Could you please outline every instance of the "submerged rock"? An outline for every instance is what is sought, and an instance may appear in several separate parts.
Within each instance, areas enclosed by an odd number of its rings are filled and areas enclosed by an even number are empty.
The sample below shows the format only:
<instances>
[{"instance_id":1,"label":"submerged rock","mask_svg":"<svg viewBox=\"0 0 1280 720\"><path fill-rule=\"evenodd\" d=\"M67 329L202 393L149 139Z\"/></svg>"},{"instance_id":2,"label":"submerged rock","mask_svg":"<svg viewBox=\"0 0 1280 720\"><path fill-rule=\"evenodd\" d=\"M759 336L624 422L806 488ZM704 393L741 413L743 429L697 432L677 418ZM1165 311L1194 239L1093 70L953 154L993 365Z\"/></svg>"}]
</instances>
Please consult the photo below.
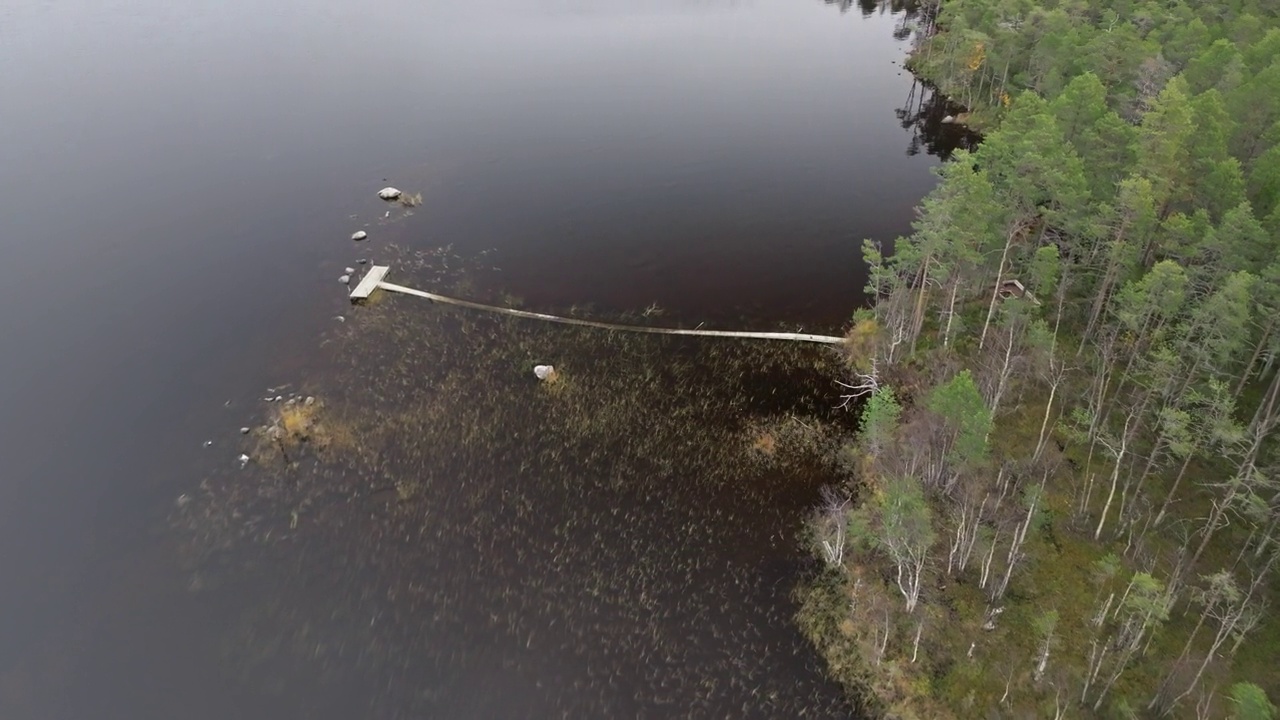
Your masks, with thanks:
<instances>
[{"instance_id":1,"label":"submerged rock","mask_svg":"<svg viewBox=\"0 0 1280 720\"><path fill-rule=\"evenodd\" d=\"M343 284L346 285L350 283L351 278L350 274L344 274L338 278L338 281Z\"/></svg>"},{"instance_id":2,"label":"submerged rock","mask_svg":"<svg viewBox=\"0 0 1280 720\"><path fill-rule=\"evenodd\" d=\"M351 235L351 240L356 241L361 241L369 237L366 231L361 230L356 232Z\"/></svg>"},{"instance_id":3,"label":"submerged rock","mask_svg":"<svg viewBox=\"0 0 1280 720\"><path fill-rule=\"evenodd\" d=\"M401 197L402 193L399 189L392 187L386 187L379 191L378 194L379 198L389 201L395 200Z\"/></svg>"}]
</instances>

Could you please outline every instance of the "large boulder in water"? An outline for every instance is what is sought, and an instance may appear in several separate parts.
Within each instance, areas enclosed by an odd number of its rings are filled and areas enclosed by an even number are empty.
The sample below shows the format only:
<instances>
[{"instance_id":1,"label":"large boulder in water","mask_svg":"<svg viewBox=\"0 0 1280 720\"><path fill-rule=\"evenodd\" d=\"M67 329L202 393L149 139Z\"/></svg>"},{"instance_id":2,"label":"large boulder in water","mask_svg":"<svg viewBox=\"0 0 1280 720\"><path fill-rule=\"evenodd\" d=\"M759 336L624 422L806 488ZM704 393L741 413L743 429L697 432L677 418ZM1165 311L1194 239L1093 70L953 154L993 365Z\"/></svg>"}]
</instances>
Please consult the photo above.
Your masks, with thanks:
<instances>
[{"instance_id":1,"label":"large boulder in water","mask_svg":"<svg viewBox=\"0 0 1280 720\"><path fill-rule=\"evenodd\" d=\"M378 192L378 196L382 199L388 201L392 201L401 197L402 191L393 187L386 187Z\"/></svg>"}]
</instances>

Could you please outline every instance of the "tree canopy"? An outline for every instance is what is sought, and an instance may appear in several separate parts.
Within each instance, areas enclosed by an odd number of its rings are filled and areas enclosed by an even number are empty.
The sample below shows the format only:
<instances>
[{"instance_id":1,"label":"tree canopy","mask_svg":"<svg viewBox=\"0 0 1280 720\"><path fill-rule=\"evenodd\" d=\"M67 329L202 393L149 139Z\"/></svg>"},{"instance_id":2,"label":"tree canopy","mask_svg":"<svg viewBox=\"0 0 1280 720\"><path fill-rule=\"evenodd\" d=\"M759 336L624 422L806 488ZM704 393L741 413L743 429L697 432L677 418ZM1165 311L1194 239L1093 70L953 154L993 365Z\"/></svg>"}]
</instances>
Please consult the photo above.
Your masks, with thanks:
<instances>
[{"instance_id":1,"label":"tree canopy","mask_svg":"<svg viewBox=\"0 0 1280 720\"><path fill-rule=\"evenodd\" d=\"M923 201L911 235L898 240L891 255L870 247L876 332L863 368L895 379L896 393L872 398L864 415L864 441L876 449L864 470L870 498L850 516L873 556L847 558L843 589L853 600L849 647L891 669L862 671L887 706L903 716L1124 716L1275 717L1280 675L1272 658L1280 627L1268 614L1280 553L1280 219L1280 5L1260 0L1218 2L937 0L921 9L911 67L968 110L986 132L982 144L939 168L939 186ZM897 620L870 596L868 567L880 562L909 605ZM857 667L837 657L832 667Z\"/></svg>"}]
</instances>

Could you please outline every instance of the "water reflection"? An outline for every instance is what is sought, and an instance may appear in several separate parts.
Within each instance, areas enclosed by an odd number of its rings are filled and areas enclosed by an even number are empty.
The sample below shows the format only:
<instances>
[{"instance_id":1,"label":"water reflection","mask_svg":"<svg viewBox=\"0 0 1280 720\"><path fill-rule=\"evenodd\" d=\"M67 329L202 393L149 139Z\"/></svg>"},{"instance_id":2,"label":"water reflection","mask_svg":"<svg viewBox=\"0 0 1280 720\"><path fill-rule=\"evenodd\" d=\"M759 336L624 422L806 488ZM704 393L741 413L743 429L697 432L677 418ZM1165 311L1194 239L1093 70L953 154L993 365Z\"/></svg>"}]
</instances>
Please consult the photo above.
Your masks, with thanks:
<instances>
[{"instance_id":1,"label":"water reflection","mask_svg":"<svg viewBox=\"0 0 1280 720\"><path fill-rule=\"evenodd\" d=\"M826 4L838 7L841 13L846 13L856 6L864 18L877 13L890 13L895 14L902 13L906 19L913 19L922 6L921 0L823 0Z\"/></svg>"},{"instance_id":2,"label":"water reflection","mask_svg":"<svg viewBox=\"0 0 1280 720\"><path fill-rule=\"evenodd\" d=\"M928 83L917 80L913 84L902 105L895 112L903 128L910 132L907 155L916 155L922 152L947 159L957 150L974 150L982 137L964 125L953 122L943 122L948 117L954 118L962 112L963 108L951 102Z\"/></svg>"},{"instance_id":3,"label":"water reflection","mask_svg":"<svg viewBox=\"0 0 1280 720\"><path fill-rule=\"evenodd\" d=\"M909 131L906 153L910 157L923 153L946 160L958 149L972 150L980 140L980 135L959 124L942 122L945 117L957 115L965 109L953 103L929 83L913 77L911 86L900 106L894 110L902 128ZM837 7L843 15L856 6L864 19L877 14L891 15L895 21L892 34L895 39L903 42L912 41L929 32L938 8L937 3L925 3L918 0L822 0L827 5ZM904 68L899 74L907 73Z\"/></svg>"}]
</instances>

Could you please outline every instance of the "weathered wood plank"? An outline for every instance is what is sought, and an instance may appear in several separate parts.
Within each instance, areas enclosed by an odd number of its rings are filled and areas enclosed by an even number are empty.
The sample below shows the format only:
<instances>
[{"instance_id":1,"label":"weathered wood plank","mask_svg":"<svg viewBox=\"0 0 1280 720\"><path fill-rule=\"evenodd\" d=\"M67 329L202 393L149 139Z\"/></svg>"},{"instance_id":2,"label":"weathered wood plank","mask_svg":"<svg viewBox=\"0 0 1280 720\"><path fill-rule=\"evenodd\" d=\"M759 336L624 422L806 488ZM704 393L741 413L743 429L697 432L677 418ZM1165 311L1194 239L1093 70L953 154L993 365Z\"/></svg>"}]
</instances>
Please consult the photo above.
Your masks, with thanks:
<instances>
[{"instance_id":1,"label":"weathered wood plank","mask_svg":"<svg viewBox=\"0 0 1280 720\"><path fill-rule=\"evenodd\" d=\"M829 344L839 344L845 341L844 337L799 333L732 331L724 331L634 326L564 317L487 305L448 297L391 283L380 283L380 287L387 291L411 295L442 303L484 311L537 320L609 330L669 335L795 341Z\"/></svg>"},{"instance_id":2,"label":"weathered wood plank","mask_svg":"<svg viewBox=\"0 0 1280 720\"><path fill-rule=\"evenodd\" d=\"M364 276L356 286L350 293L350 299L354 301L368 298L373 291L377 288L389 270L389 266L377 266L375 265L370 267Z\"/></svg>"}]
</instances>

